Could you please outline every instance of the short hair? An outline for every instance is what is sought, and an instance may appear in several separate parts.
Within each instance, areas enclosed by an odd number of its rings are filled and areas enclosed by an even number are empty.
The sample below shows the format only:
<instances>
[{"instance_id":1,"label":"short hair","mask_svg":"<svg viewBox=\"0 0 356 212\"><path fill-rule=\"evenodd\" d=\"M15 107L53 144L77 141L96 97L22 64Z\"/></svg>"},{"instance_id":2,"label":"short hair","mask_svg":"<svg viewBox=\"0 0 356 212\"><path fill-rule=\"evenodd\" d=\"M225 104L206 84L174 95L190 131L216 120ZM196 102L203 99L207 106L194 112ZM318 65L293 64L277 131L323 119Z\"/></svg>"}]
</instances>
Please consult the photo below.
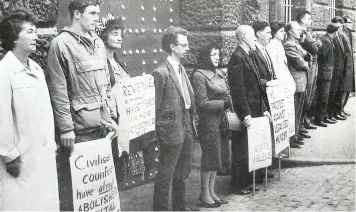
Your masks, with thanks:
<instances>
[{"instance_id":1,"label":"short hair","mask_svg":"<svg viewBox=\"0 0 356 212\"><path fill-rule=\"evenodd\" d=\"M295 21L291 21L287 23L285 27L285 32L286 30L287 35L290 35L290 31L293 27L293 25L297 25L299 23Z\"/></svg>"},{"instance_id":2,"label":"short hair","mask_svg":"<svg viewBox=\"0 0 356 212\"><path fill-rule=\"evenodd\" d=\"M238 41L239 42L241 42L243 38L247 31L248 30L252 30L253 32L253 28L249 25L241 25L236 29L235 34Z\"/></svg>"},{"instance_id":3,"label":"short hair","mask_svg":"<svg viewBox=\"0 0 356 212\"><path fill-rule=\"evenodd\" d=\"M162 42L162 46L163 50L170 54L172 51L170 47L171 44L176 44L177 42L178 33L183 35L188 36L188 31L183 28L174 26L170 26L164 31L161 42Z\"/></svg>"},{"instance_id":4,"label":"short hair","mask_svg":"<svg viewBox=\"0 0 356 212\"><path fill-rule=\"evenodd\" d=\"M221 53L221 47L218 43L212 42L214 43L210 43L204 46L200 49L199 54L197 60L199 64L208 65L206 64L213 65L210 58L210 54L213 49L218 49Z\"/></svg>"},{"instance_id":5,"label":"short hair","mask_svg":"<svg viewBox=\"0 0 356 212\"><path fill-rule=\"evenodd\" d=\"M344 24L344 19L343 18L339 16L335 16L331 21L333 23L339 23Z\"/></svg>"},{"instance_id":6,"label":"short hair","mask_svg":"<svg viewBox=\"0 0 356 212\"><path fill-rule=\"evenodd\" d=\"M259 31L263 31L265 28L269 26L268 22L259 20L258 20L254 22L253 21L252 28L254 29L255 33L256 37L257 36L257 32Z\"/></svg>"},{"instance_id":7,"label":"short hair","mask_svg":"<svg viewBox=\"0 0 356 212\"><path fill-rule=\"evenodd\" d=\"M342 17L345 24L346 23L352 23L353 21L350 16L346 15Z\"/></svg>"},{"instance_id":8,"label":"short hair","mask_svg":"<svg viewBox=\"0 0 356 212\"><path fill-rule=\"evenodd\" d=\"M276 34L280 29L285 27L287 25L283 22L279 21L273 21L273 23L272 21L270 25L272 36L274 37Z\"/></svg>"},{"instance_id":9,"label":"short hair","mask_svg":"<svg viewBox=\"0 0 356 212\"><path fill-rule=\"evenodd\" d=\"M81 13L83 13L85 11L86 7L93 5L94 6L99 5L100 7L103 3L103 0L71 0L68 6L68 9L71 21L73 20L74 12L76 10L77 10Z\"/></svg>"},{"instance_id":10,"label":"short hair","mask_svg":"<svg viewBox=\"0 0 356 212\"><path fill-rule=\"evenodd\" d=\"M299 23L303 22L301 21L305 16L306 14L310 15L312 14L308 11L306 10L302 10L304 11L299 12L296 17L296 21Z\"/></svg>"},{"instance_id":11,"label":"short hair","mask_svg":"<svg viewBox=\"0 0 356 212\"><path fill-rule=\"evenodd\" d=\"M339 26L335 24L337 23L330 23L327 27L327 33L335 33L337 30L338 32Z\"/></svg>"},{"instance_id":12,"label":"short hair","mask_svg":"<svg viewBox=\"0 0 356 212\"><path fill-rule=\"evenodd\" d=\"M19 8L12 10L7 14L5 14L3 19L0 24L0 34L1 44L4 49L4 50L8 51L12 50L15 46L15 42L18 38L18 36L22 29L22 25L25 23L31 23L35 25L37 25L37 17L31 13L31 12L24 8Z\"/></svg>"},{"instance_id":13,"label":"short hair","mask_svg":"<svg viewBox=\"0 0 356 212\"><path fill-rule=\"evenodd\" d=\"M106 22L106 26L101 32L99 35L99 37L104 41L105 45L108 37L108 33L113 30L121 29L122 37L125 28L124 24L121 18L117 18L115 19L109 20Z\"/></svg>"}]
</instances>

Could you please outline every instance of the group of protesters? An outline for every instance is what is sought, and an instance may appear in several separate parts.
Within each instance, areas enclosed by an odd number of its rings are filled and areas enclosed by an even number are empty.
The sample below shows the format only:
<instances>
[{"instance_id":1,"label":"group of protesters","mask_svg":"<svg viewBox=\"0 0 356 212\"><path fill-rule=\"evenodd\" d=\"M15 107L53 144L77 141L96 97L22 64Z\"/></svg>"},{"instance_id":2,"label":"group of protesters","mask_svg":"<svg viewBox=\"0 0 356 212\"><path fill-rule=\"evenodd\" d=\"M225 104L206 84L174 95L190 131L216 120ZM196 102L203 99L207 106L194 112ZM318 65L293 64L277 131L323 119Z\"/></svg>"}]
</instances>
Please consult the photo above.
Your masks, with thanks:
<instances>
[{"instance_id":1,"label":"group of protesters","mask_svg":"<svg viewBox=\"0 0 356 212\"><path fill-rule=\"evenodd\" d=\"M156 123L155 135L160 147L158 173L155 180L153 200L153 210L168 210L170 186L173 210L183 211L198 210L186 204L186 180L190 173L194 137L198 136L202 148L201 169L201 190L199 198L202 207L216 208L229 202L215 193L215 179L225 160L231 161L231 187L233 192L240 195L250 194L252 190L252 178L248 168L248 142L247 131L253 118L267 116L271 120L270 110L266 91L268 87L283 85L294 93L295 107L295 134L290 140L290 148L300 148L305 138L310 138L307 129L316 129L315 125L323 127L346 119L350 114L344 111L350 92L354 92L354 74L352 40L349 24L353 21L348 17L335 17L327 27L327 33L319 39L313 37L310 31L311 17L310 12L304 11L297 16L297 20L288 23L256 21L251 25L240 25L236 31L238 46L232 55L225 72L219 67L221 47L213 42L201 48L197 67L189 77L181 62L189 50L188 31L180 27L170 26L164 32L162 38L162 48L169 56L153 70L155 91ZM47 69L43 71L37 63L30 59L29 55L36 52L37 35L36 28L37 18L26 9L18 8L5 15L0 24L0 36L2 47L8 52L0 62L0 127L0 210L73 210L70 165L69 159L76 143L91 141L105 137L109 132L113 132L113 138L118 137L120 116L114 106L121 99L115 99L111 93L112 87L130 77L130 71L114 52L120 49L123 41L124 25L122 20L110 14L99 20L100 0L71 0L68 7L72 25L63 28L52 41L47 54ZM230 131L224 113L231 108L237 115L243 125L241 131ZM114 157L118 154L117 139L113 139L112 150ZM258 177L263 176L273 177L272 173L258 172ZM230 150L228 142L230 133L232 141ZM198 125L194 123L198 114Z\"/></svg>"}]
</instances>

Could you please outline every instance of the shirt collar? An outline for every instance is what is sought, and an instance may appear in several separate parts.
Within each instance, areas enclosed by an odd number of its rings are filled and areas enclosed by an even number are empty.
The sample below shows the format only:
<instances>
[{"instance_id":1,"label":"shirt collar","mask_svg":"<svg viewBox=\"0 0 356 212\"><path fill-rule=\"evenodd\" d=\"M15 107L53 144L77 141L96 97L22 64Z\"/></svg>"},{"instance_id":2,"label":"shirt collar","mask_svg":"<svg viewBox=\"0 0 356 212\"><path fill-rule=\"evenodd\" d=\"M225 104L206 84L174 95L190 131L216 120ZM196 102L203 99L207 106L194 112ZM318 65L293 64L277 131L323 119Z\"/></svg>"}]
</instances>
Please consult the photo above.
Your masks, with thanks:
<instances>
[{"instance_id":1,"label":"shirt collar","mask_svg":"<svg viewBox=\"0 0 356 212\"><path fill-rule=\"evenodd\" d=\"M171 64L173 68L177 71L179 70L179 67L180 63L178 62L170 56L168 56L167 59L167 61Z\"/></svg>"},{"instance_id":2,"label":"shirt collar","mask_svg":"<svg viewBox=\"0 0 356 212\"><path fill-rule=\"evenodd\" d=\"M264 51L265 47L260 44L261 43L256 42L256 46L261 52Z\"/></svg>"},{"instance_id":3,"label":"shirt collar","mask_svg":"<svg viewBox=\"0 0 356 212\"><path fill-rule=\"evenodd\" d=\"M27 73L36 75L35 71L39 70L39 68L37 64L33 61L30 59L28 59L28 62L30 70L23 65L19 60L13 53L12 51L8 51L8 52L4 58L3 58L4 60L6 56L6 62L7 60L10 65L11 63L11 68L15 74L16 74L22 71L26 71Z\"/></svg>"}]
</instances>

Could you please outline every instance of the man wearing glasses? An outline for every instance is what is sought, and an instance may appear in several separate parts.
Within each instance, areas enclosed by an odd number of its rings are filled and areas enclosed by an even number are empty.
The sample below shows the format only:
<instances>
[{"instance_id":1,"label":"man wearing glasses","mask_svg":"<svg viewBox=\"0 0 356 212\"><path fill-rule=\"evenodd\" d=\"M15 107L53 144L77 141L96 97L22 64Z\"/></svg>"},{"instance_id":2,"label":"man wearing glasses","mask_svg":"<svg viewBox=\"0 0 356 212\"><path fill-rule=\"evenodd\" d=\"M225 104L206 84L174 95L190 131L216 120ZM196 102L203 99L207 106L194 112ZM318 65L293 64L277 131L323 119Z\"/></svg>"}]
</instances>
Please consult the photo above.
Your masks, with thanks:
<instances>
[{"instance_id":1,"label":"man wearing glasses","mask_svg":"<svg viewBox=\"0 0 356 212\"><path fill-rule=\"evenodd\" d=\"M195 129L193 116L195 111L194 98L194 93L184 68L179 62L186 54L189 49L187 37L188 33L185 29L172 26L167 28L163 35L162 42L163 49L168 53L167 59L154 70L152 74L154 78L156 105L156 132L160 147L159 163L158 172L154 188L154 197L153 210L158 211L168 211L169 189L172 182L172 207L174 211L190 211L191 209L187 207L185 198L186 188L186 179L190 173L191 160L193 136L195 133Z\"/></svg>"}]
</instances>

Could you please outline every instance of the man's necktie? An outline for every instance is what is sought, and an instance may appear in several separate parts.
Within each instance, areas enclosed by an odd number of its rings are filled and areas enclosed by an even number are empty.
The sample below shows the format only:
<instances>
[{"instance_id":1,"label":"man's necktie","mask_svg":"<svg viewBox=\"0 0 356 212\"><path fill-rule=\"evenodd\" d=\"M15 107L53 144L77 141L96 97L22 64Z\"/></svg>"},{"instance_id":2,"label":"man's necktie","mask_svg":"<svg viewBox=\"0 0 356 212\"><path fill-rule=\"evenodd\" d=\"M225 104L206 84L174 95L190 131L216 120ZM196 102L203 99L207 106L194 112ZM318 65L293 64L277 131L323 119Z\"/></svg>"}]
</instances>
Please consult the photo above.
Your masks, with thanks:
<instances>
[{"instance_id":1,"label":"man's necktie","mask_svg":"<svg viewBox=\"0 0 356 212\"><path fill-rule=\"evenodd\" d=\"M180 64L179 67L179 72L181 76L182 81L183 89L185 100L186 105L191 106L191 101L189 92L187 83L185 77L184 73L183 72L184 70L182 66Z\"/></svg>"}]
</instances>

